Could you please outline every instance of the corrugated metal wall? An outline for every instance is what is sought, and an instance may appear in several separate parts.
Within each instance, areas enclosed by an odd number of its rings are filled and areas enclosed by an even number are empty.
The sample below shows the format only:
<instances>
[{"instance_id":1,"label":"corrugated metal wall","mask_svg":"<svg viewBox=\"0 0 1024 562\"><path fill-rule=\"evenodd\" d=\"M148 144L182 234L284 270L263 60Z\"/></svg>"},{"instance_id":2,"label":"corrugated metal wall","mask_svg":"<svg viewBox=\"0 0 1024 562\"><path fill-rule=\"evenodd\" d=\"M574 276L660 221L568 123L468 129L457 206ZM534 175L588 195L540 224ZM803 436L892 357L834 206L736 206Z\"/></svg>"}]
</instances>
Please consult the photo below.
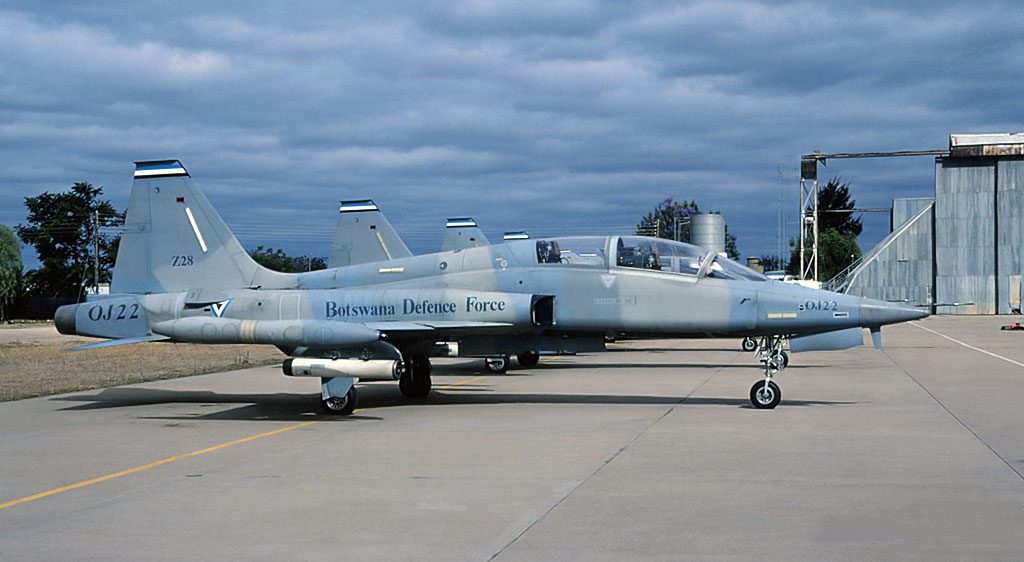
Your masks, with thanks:
<instances>
[{"instance_id":1,"label":"corrugated metal wall","mask_svg":"<svg viewBox=\"0 0 1024 562\"><path fill-rule=\"evenodd\" d=\"M997 164L997 189L996 195L997 217L997 309L1000 314L1006 314L1020 310L1021 284L1024 273L1024 218L1024 160L1000 160Z\"/></svg>"},{"instance_id":2,"label":"corrugated metal wall","mask_svg":"<svg viewBox=\"0 0 1024 562\"><path fill-rule=\"evenodd\" d=\"M995 193L996 166L994 160L983 159L939 158L936 163L935 256L937 266L935 303L974 303L955 306L939 306L937 313L972 314L996 314L995 266L996 240Z\"/></svg>"},{"instance_id":3,"label":"corrugated metal wall","mask_svg":"<svg viewBox=\"0 0 1024 562\"><path fill-rule=\"evenodd\" d=\"M925 304L933 302L933 265L932 252L934 211L922 215L871 262L866 264L851 283L847 293L889 301L902 301L914 304ZM919 198L893 200L892 224L894 232L931 203L933 199ZM881 244L886 244L890 239L885 239Z\"/></svg>"}]
</instances>

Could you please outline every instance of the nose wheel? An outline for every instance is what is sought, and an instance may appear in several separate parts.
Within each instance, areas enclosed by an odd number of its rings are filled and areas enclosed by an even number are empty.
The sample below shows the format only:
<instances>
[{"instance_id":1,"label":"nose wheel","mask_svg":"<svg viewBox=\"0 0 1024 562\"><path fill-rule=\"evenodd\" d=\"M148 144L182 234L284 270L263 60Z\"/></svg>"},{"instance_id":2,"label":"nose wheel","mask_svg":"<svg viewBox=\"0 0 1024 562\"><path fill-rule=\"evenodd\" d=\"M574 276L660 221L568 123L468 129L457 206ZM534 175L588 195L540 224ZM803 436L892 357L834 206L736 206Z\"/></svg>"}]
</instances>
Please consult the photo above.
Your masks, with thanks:
<instances>
[{"instance_id":1,"label":"nose wheel","mask_svg":"<svg viewBox=\"0 0 1024 562\"><path fill-rule=\"evenodd\" d=\"M751 401L754 407L758 409L772 409L776 407L781 400L781 391L777 384L767 378L766 380L757 382L751 387L750 394Z\"/></svg>"}]
</instances>

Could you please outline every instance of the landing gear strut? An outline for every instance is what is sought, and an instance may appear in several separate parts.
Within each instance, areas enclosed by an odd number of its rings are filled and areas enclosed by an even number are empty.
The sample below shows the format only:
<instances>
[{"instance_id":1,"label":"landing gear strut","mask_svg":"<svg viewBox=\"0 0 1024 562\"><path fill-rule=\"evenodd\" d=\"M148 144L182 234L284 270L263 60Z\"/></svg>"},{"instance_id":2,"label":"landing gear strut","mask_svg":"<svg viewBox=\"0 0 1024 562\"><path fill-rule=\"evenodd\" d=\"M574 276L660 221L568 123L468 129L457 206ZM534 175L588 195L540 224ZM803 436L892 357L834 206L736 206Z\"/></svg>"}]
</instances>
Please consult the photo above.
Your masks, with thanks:
<instances>
[{"instance_id":1,"label":"landing gear strut","mask_svg":"<svg viewBox=\"0 0 1024 562\"><path fill-rule=\"evenodd\" d=\"M788 365L788 355L783 349L783 345L785 341L785 336L763 336L755 347L756 351L755 353L758 360L763 363L771 363L776 372L782 372ZM745 339L744 344L747 344Z\"/></svg>"},{"instance_id":2,"label":"landing gear strut","mask_svg":"<svg viewBox=\"0 0 1024 562\"><path fill-rule=\"evenodd\" d=\"M773 376L785 369L788 364L788 356L782 349L784 336L766 336L761 339L757 352L757 356L764 366L764 380L756 382L751 388L750 393L751 402L756 409L773 409L780 403L782 394L778 385L772 380Z\"/></svg>"},{"instance_id":3,"label":"landing gear strut","mask_svg":"<svg viewBox=\"0 0 1024 562\"><path fill-rule=\"evenodd\" d=\"M432 368L428 356L420 354L412 356L402 373L399 379L399 387L402 394L408 398L421 398L426 396L431 390L431 372Z\"/></svg>"}]
</instances>

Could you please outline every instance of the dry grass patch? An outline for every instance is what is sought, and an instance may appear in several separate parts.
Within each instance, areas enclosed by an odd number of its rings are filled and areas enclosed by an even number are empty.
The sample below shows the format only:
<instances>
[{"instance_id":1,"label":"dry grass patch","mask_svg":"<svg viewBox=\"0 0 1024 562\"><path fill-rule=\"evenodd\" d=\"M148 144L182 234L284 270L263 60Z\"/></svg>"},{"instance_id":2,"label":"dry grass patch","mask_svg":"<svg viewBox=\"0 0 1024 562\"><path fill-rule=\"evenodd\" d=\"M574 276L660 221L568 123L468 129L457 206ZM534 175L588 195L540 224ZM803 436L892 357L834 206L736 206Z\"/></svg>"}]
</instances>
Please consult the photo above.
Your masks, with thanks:
<instances>
[{"instance_id":1,"label":"dry grass patch","mask_svg":"<svg viewBox=\"0 0 1024 562\"><path fill-rule=\"evenodd\" d=\"M97 340L58 336L54 338L18 338L5 330L7 337L0 344L0 400L14 400L30 397L194 375L245 367L271 364L283 361L285 355L273 347L249 345L213 345L150 343L72 352L61 350L68 347Z\"/></svg>"}]
</instances>

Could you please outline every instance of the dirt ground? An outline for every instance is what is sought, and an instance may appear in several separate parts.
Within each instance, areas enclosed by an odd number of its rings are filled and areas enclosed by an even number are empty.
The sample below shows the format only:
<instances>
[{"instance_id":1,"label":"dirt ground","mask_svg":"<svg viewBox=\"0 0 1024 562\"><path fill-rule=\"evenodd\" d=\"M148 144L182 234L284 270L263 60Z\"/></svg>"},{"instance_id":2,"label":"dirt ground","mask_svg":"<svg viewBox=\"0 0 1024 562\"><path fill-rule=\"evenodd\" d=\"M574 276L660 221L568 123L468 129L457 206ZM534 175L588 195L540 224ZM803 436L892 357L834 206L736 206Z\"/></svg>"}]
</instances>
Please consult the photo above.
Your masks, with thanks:
<instances>
[{"instance_id":1,"label":"dirt ground","mask_svg":"<svg viewBox=\"0 0 1024 562\"><path fill-rule=\"evenodd\" d=\"M278 363L285 359L284 354L270 346L242 345L206 345L163 343L149 343L81 351L62 351L67 348L101 340L60 335L51 323L17 325L0 325L0 401L15 400L30 397L215 372L228 368Z\"/></svg>"}]
</instances>

